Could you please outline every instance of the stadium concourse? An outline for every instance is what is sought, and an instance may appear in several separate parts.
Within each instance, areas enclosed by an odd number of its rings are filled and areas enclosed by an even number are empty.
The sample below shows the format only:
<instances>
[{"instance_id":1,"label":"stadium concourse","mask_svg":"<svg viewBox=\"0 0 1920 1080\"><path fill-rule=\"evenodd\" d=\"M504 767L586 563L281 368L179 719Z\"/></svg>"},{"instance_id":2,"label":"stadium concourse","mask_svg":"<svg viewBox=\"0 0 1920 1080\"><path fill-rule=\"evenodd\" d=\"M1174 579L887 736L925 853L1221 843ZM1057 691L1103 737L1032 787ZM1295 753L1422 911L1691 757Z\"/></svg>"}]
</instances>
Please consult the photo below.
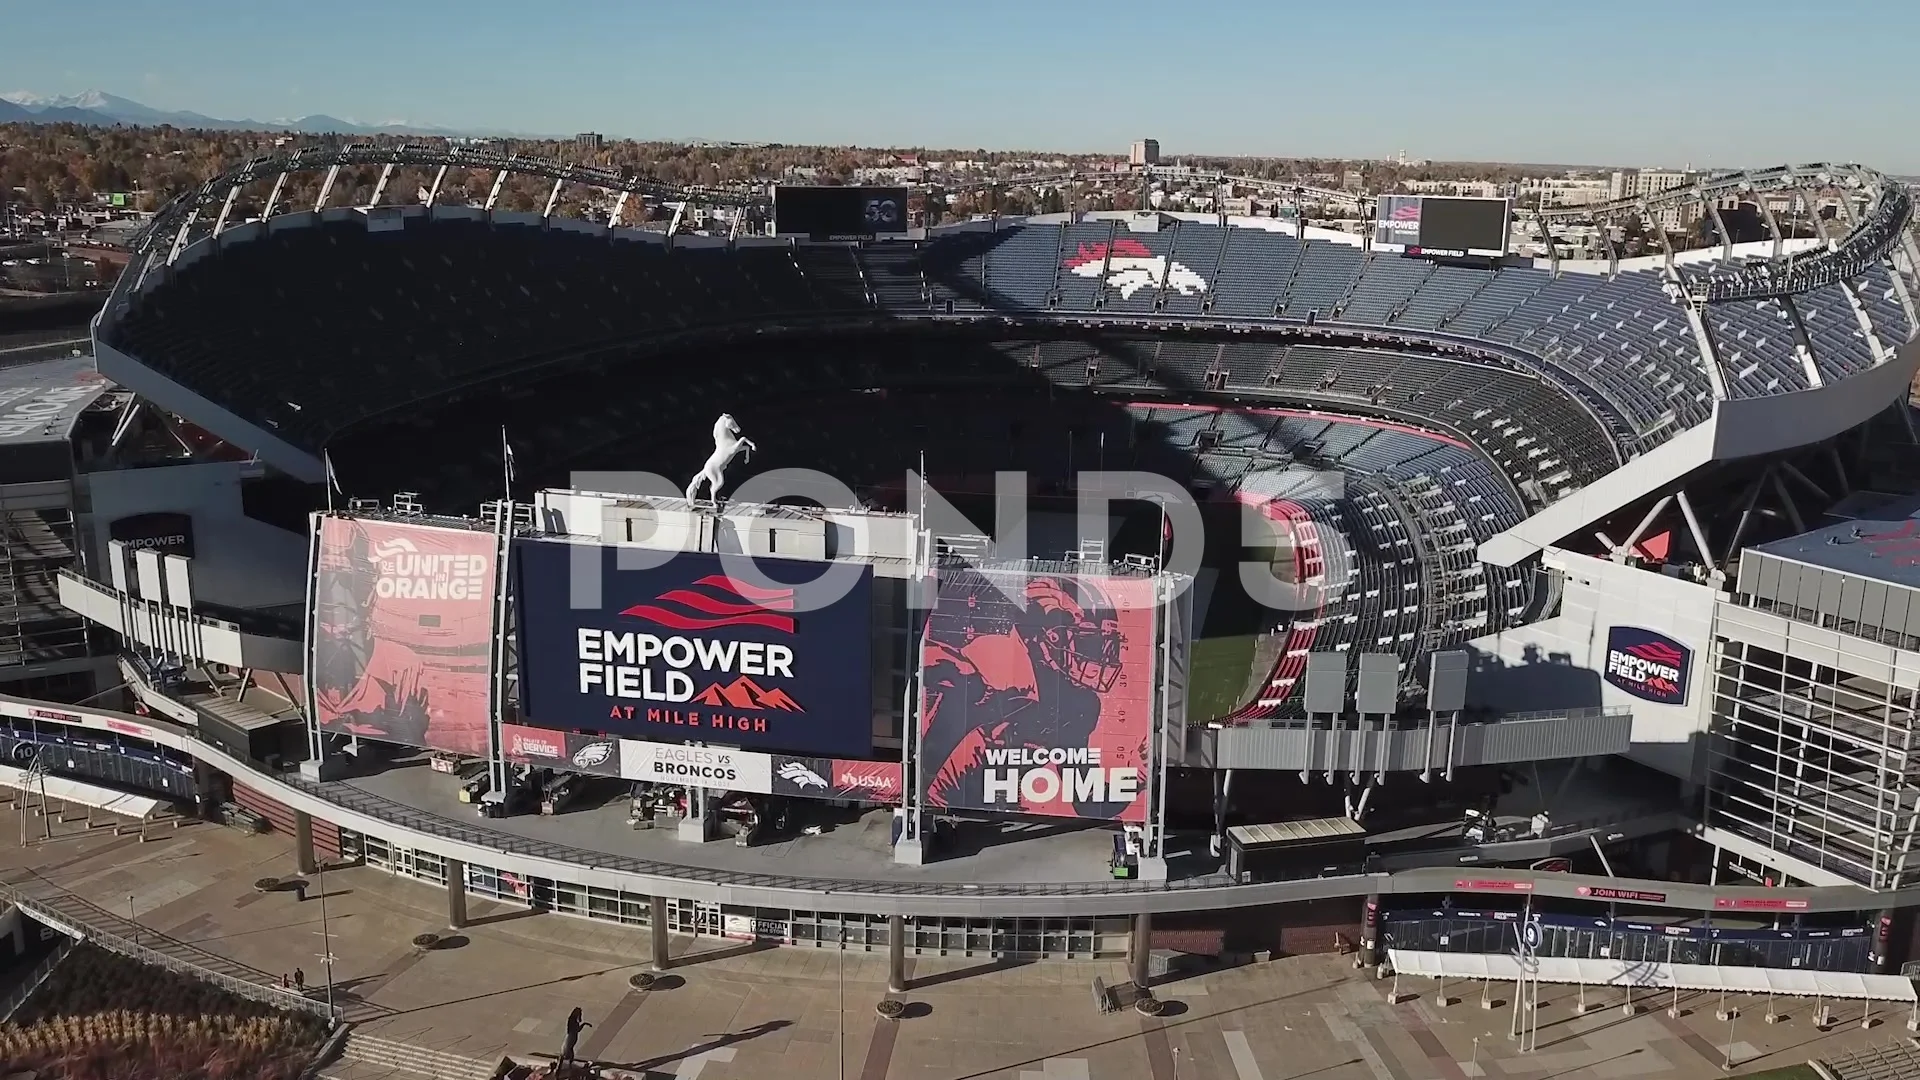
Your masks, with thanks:
<instances>
[{"instance_id":1,"label":"stadium concourse","mask_svg":"<svg viewBox=\"0 0 1920 1080\"><path fill-rule=\"evenodd\" d=\"M1135 984L1186 959L1335 949L1502 952L1523 909L1540 918L1542 953L1887 974L1911 952L1909 848L1920 805L1920 746L1913 746L1920 584L1806 551L1897 534L1912 490L1916 280L1911 198L1871 170L1826 164L1723 176L1596 215L1769 193L1842 192L1822 242L1767 239L1624 261L1525 260L1488 241L1434 251L1280 220L1132 213L982 221L835 241L741 234L753 200L506 157L485 165L606 189L610 223L436 203L306 209L276 205L288 170L474 168L471 152L351 147L255 160L183 197L155 218L94 329L97 366L138 403L245 453L143 469L137 491L90 463L95 517L167 512L259 536L245 557L96 542L97 571L61 575L61 603L126 641L118 672L142 713L0 701L23 753L88 738L154 755L190 774L205 812L252 816L293 836L302 863L343 856L442 888L456 925L471 893L592 919L827 947L853 938L906 955L1129 958ZM1155 472L1195 499L1208 536L1198 571L1173 570L1158 507L1130 503L1091 538L1068 519L1083 473ZM732 488L762 470L812 468L842 479L858 501L772 505L622 493L579 477L649 469L681 483L709 467ZM1003 469L1024 471L1034 531L1023 553L924 517L901 477L920 464L971 515ZM733 234L618 227L633 197L723 203ZM1280 612L1258 603L1234 568L1264 560L1312 602ZM823 563L851 572L853 598L817 609L794 601ZM599 561L610 598L576 604L562 568ZM304 590L305 633L231 615L236 605L276 617ZM774 567L765 581L741 579L719 556L744 548ZM1793 544L1832 511L1852 514L1836 541ZM1243 517L1266 522L1275 539L1242 540Z\"/></svg>"}]
</instances>

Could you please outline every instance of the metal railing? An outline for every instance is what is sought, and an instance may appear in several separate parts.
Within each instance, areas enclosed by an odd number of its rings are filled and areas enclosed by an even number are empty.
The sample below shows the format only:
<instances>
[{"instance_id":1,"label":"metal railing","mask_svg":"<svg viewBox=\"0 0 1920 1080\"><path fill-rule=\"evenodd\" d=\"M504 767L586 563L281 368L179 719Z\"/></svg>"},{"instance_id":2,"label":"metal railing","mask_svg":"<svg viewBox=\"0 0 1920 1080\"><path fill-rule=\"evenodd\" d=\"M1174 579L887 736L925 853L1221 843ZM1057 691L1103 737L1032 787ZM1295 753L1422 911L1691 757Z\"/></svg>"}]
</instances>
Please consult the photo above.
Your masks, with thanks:
<instances>
[{"instance_id":1,"label":"metal railing","mask_svg":"<svg viewBox=\"0 0 1920 1080\"><path fill-rule=\"evenodd\" d=\"M79 932L87 942L143 963L215 985L231 993L278 1009L310 1013L331 1022L338 1022L338 1009L279 985L277 976L203 950L109 912L29 870L15 870L0 881L0 898L46 924Z\"/></svg>"},{"instance_id":2,"label":"metal railing","mask_svg":"<svg viewBox=\"0 0 1920 1080\"><path fill-rule=\"evenodd\" d=\"M78 943L75 939L65 939L47 956L0 1002L0 1023L9 1022L18 1011L34 994Z\"/></svg>"}]
</instances>

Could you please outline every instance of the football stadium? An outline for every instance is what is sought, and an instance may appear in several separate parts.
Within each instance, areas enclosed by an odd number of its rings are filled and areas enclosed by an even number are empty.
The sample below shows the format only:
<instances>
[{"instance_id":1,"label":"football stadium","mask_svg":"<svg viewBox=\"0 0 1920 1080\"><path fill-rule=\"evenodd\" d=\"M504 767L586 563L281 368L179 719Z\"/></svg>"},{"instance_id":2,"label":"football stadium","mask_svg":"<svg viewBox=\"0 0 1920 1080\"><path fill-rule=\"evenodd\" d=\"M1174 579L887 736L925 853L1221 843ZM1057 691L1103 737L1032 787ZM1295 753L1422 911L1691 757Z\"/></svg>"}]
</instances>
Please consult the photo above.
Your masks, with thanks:
<instances>
[{"instance_id":1,"label":"football stadium","mask_svg":"<svg viewBox=\"0 0 1920 1080\"><path fill-rule=\"evenodd\" d=\"M1909 191L1866 167L1823 164L1726 174L1612 204L1539 211L1536 226L1682 215L1703 242L1593 260L1513 255L1510 200L1387 195L1364 201L1365 230L1194 212L1076 212L922 227L910 189L681 190L602 170L475 151L346 146L261 158L207 181L156 216L92 327L93 357L7 370L19 424L0 422L16 670L0 702L12 762L103 800L135 793L288 832L302 861L355 859L441 890L454 928L472 895L650 929L661 957L670 931L915 955L1130 959L1144 987L1150 963L1348 948L1409 974L1452 975L1505 959L1516 917L1539 925L1537 952L1575 970L1632 959L1737 968L1788 990L1814 971L1849 975L1854 996L1909 1002L1920 887L1907 864L1920 824L1920 488L1912 384L1920 282ZM544 214L494 208L509 174L552 181ZM487 197L442 198L449 172L482 178ZM313 206L282 197L295 174L325 177Z\"/></svg>"}]
</instances>

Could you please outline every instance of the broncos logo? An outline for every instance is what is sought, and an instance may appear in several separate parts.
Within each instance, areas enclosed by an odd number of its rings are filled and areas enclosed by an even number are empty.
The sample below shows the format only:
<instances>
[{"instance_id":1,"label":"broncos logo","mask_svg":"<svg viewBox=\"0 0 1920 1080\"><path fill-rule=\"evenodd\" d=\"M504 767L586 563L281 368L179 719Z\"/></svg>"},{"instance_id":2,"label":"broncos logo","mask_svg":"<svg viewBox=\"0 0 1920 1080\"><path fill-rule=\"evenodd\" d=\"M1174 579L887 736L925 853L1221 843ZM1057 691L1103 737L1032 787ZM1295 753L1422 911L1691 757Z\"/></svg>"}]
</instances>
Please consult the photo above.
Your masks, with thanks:
<instances>
[{"instance_id":1,"label":"broncos logo","mask_svg":"<svg viewBox=\"0 0 1920 1080\"><path fill-rule=\"evenodd\" d=\"M799 762L788 762L780 767L778 771L779 777L803 789L816 787L825 790L828 786L827 781L816 773Z\"/></svg>"}]
</instances>

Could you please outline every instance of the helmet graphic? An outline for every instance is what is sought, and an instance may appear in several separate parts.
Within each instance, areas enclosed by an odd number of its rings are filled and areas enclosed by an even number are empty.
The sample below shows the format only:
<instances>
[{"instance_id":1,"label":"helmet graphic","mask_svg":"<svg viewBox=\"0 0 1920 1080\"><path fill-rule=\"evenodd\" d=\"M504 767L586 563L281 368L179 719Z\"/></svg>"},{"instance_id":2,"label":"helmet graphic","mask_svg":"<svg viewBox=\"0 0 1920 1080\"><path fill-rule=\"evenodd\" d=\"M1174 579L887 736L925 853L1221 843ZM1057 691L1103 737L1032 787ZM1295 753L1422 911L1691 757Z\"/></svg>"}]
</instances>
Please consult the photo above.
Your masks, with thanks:
<instances>
[{"instance_id":1,"label":"helmet graphic","mask_svg":"<svg viewBox=\"0 0 1920 1080\"><path fill-rule=\"evenodd\" d=\"M1101 694L1111 690L1121 674L1122 629L1110 599L1091 579L1075 577L1036 577L1028 581L1025 592L1028 607L1021 617L1022 630L1038 660L1076 684Z\"/></svg>"}]
</instances>

